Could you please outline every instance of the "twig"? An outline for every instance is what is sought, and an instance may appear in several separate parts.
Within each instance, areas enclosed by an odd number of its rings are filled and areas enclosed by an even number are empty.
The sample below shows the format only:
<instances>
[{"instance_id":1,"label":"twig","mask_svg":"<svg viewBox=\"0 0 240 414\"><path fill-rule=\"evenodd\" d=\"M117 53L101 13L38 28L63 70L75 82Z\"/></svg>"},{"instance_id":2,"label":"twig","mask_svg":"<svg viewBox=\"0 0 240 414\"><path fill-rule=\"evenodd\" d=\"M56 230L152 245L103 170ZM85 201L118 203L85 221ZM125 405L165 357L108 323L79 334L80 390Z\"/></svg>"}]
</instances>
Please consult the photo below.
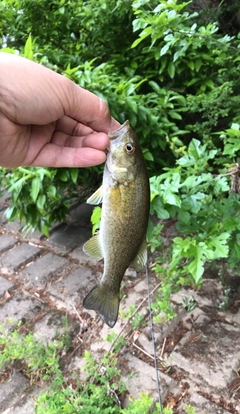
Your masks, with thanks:
<instances>
[{"instance_id":1,"label":"twig","mask_svg":"<svg viewBox=\"0 0 240 414\"><path fill-rule=\"evenodd\" d=\"M153 360L154 360L154 357L142 348L137 345L135 344L137 343L132 342L132 345L142 352Z\"/></svg>"},{"instance_id":2,"label":"twig","mask_svg":"<svg viewBox=\"0 0 240 414\"><path fill-rule=\"evenodd\" d=\"M164 340L160 355L159 359L160 358L161 360L163 355L166 342L166 338L165 336Z\"/></svg>"}]
</instances>

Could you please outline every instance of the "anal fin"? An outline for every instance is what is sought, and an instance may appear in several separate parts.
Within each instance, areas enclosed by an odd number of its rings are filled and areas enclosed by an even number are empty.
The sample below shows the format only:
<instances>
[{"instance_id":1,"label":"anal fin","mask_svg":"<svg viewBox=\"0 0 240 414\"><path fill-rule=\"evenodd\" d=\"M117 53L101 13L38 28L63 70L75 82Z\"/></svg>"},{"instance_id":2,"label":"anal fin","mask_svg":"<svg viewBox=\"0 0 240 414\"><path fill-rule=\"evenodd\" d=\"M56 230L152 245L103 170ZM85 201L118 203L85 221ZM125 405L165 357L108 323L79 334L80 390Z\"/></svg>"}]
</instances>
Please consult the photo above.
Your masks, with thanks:
<instances>
[{"instance_id":1,"label":"anal fin","mask_svg":"<svg viewBox=\"0 0 240 414\"><path fill-rule=\"evenodd\" d=\"M96 235L90 238L83 246L83 251L88 255L93 258L97 260L101 260L103 257L103 255L101 247L99 238L99 234L96 234Z\"/></svg>"},{"instance_id":2,"label":"anal fin","mask_svg":"<svg viewBox=\"0 0 240 414\"><path fill-rule=\"evenodd\" d=\"M137 254L133 261L132 260L131 266L138 272L142 271L146 266L147 264L147 242L144 238L144 240L141 245Z\"/></svg>"}]
</instances>

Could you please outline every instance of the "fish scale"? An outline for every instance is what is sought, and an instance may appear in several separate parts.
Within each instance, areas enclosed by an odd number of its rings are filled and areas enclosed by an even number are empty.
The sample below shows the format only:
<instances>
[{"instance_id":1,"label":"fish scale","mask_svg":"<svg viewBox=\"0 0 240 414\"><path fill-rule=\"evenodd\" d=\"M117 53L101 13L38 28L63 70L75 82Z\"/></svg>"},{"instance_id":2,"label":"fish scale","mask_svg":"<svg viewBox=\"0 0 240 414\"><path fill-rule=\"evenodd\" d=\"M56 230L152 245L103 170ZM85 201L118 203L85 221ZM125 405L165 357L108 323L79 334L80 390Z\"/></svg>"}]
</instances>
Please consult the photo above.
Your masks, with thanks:
<instances>
[{"instance_id":1,"label":"fish scale","mask_svg":"<svg viewBox=\"0 0 240 414\"><path fill-rule=\"evenodd\" d=\"M104 259L104 272L99 284L90 291L83 301L84 308L95 310L109 327L114 327L118 317L120 286L126 270L130 265L140 272L147 264L147 251L146 234L148 222L150 203L150 194L148 173L138 138L127 120L118 130L109 133L110 143L104 170L102 186L86 201L91 204L102 204L102 214L99 232L86 242L83 248L84 252L97 260Z\"/></svg>"}]
</instances>

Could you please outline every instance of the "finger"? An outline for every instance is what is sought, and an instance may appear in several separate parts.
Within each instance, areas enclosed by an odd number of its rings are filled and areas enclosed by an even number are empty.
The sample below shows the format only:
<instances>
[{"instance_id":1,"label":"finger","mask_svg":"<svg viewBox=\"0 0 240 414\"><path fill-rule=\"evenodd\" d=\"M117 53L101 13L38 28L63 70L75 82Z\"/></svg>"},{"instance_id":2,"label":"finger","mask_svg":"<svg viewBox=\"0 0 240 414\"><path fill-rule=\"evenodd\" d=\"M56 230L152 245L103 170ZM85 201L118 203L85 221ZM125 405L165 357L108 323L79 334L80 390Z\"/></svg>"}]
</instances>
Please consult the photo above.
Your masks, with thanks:
<instances>
[{"instance_id":1,"label":"finger","mask_svg":"<svg viewBox=\"0 0 240 414\"><path fill-rule=\"evenodd\" d=\"M31 164L27 165L33 166L56 167L54 168L67 167L74 168L94 166L102 163L106 161L106 154L102 151L96 149L90 148L78 148L60 147L54 144L49 143L44 147Z\"/></svg>"},{"instance_id":2,"label":"finger","mask_svg":"<svg viewBox=\"0 0 240 414\"><path fill-rule=\"evenodd\" d=\"M58 132L55 132L52 139L51 138L51 143L52 143L61 147L70 147L75 148L88 147L97 149L101 150L105 150L108 147L109 143L109 138L107 134L101 133L93 133L86 136L70 136L62 132L56 131Z\"/></svg>"},{"instance_id":3,"label":"finger","mask_svg":"<svg viewBox=\"0 0 240 414\"><path fill-rule=\"evenodd\" d=\"M82 124L75 120L65 115L57 121L56 127L56 131L60 131L73 136L84 136L89 134L93 132L93 130L89 127L83 124Z\"/></svg>"},{"instance_id":4,"label":"finger","mask_svg":"<svg viewBox=\"0 0 240 414\"><path fill-rule=\"evenodd\" d=\"M107 103L103 100L97 96L82 88L78 87L71 81L68 85L69 88L68 99L65 99L64 104L65 113L69 116L88 126L96 131L102 131L107 133L120 127L120 123L111 117Z\"/></svg>"}]
</instances>

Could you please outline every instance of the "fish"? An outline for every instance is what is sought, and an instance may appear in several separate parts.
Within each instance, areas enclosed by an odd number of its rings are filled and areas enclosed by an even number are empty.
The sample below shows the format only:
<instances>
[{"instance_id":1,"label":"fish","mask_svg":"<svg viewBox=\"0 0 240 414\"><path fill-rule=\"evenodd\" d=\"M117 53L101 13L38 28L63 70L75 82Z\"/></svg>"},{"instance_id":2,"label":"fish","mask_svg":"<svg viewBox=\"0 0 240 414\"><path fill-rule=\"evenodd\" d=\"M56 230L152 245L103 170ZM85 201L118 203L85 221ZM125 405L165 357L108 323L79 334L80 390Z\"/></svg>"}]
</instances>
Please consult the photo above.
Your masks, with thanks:
<instances>
[{"instance_id":1,"label":"fish","mask_svg":"<svg viewBox=\"0 0 240 414\"><path fill-rule=\"evenodd\" d=\"M109 133L110 143L104 168L102 185L92 196L88 198L87 203L95 205L102 204L102 211L99 231L84 244L83 251L96 260L104 259L104 270L100 282L84 298L83 305L85 309L96 311L109 327L113 328L118 318L120 298L120 286L126 270L130 265L138 272L142 271L147 265L147 246L146 235L148 223L150 204L150 190L148 173L145 161L137 135L131 127L128 120L116 130Z\"/></svg>"}]
</instances>

